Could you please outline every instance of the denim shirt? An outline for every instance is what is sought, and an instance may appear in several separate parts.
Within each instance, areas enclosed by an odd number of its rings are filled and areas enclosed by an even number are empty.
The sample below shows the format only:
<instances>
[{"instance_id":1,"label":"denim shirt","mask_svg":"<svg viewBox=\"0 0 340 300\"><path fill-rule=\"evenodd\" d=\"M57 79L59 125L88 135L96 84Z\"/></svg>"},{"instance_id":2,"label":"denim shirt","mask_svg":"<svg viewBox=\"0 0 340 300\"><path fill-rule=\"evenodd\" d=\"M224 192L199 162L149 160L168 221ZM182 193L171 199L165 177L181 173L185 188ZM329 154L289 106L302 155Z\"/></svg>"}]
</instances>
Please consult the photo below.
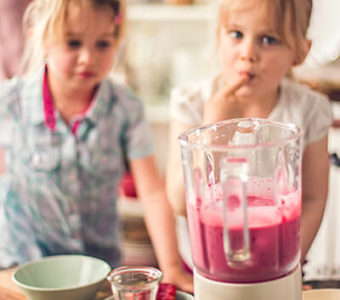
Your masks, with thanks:
<instances>
[{"instance_id":1,"label":"denim shirt","mask_svg":"<svg viewBox=\"0 0 340 300\"><path fill-rule=\"evenodd\" d=\"M76 132L72 133L70 126L66 124L56 111L56 128L52 132L45 124L43 102L43 71L0 83L0 146L6 146L6 173L0 177L0 266L5 267L49 255L73 253L92 255L106 260L113 266L118 266L120 261L119 236L119 224L117 212L117 186L125 169L124 159L136 159L146 157L152 153L152 138L150 128L144 118L143 105L128 89L114 84L109 79L105 79L98 88L93 102L81 121Z\"/></svg>"}]
</instances>

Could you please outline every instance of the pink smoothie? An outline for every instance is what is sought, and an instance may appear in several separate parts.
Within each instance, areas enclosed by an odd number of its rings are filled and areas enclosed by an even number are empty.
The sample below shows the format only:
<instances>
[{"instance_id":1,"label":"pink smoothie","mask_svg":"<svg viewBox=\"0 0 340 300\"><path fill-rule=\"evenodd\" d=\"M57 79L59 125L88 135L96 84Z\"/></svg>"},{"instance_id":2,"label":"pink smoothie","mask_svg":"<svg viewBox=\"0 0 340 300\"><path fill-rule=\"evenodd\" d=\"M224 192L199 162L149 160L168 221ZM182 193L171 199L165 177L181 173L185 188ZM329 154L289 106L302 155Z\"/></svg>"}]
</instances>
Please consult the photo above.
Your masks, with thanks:
<instances>
[{"instance_id":1,"label":"pink smoothie","mask_svg":"<svg viewBox=\"0 0 340 300\"><path fill-rule=\"evenodd\" d=\"M291 194L280 200L280 205L274 205L273 199L254 196L248 196L248 215L250 247L251 256L249 261L245 264L236 266L227 262L225 256L223 246L223 229L222 208L218 199L213 203L205 204L199 199L195 205L188 203L188 217L194 264L201 275L214 280L235 283L249 283L269 280L281 277L290 272L297 266L300 256L300 200L296 194ZM240 223L240 209L235 208L234 203L230 209L228 232L232 249L239 249L242 245L242 227Z\"/></svg>"}]
</instances>

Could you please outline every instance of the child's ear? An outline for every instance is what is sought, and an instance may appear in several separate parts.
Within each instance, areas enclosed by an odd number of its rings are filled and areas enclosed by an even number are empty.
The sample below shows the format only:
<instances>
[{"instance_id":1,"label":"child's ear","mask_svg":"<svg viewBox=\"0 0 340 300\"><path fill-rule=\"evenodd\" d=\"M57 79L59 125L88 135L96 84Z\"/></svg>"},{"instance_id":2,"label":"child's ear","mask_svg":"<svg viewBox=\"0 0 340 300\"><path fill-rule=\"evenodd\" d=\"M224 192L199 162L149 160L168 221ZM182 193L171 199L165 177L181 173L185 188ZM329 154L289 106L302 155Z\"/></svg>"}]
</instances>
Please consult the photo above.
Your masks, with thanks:
<instances>
[{"instance_id":1,"label":"child's ear","mask_svg":"<svg viewBox=\"0 0 340 300\"><path fill-rule=\"evenodd\" d=\"M294 59L293 66L301 65L307 56L309 52L312 45L312 41L309 39L305 39L303 43L302 47L299 53L298 52L295 61Z\"/></svg>"}]
</instances>

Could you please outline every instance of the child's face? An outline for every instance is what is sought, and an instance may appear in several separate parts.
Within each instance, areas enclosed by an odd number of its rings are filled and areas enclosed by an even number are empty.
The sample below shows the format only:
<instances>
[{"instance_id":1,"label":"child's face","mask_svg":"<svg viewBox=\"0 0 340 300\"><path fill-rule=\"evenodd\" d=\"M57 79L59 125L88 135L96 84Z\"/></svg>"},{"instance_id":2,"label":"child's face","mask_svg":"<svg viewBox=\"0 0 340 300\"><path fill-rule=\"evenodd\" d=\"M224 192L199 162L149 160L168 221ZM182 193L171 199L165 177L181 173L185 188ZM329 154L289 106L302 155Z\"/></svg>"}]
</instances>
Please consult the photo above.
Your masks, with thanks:
<instances>
[{"instance_id":1,"label":"child's face","mask_svg":"<svg viewBox=\"0 0 340 300\"><path fill-rule=\"evenodd\" d=\"M221 58L223 79L228 82L232 81L241 76L247 75L250 80L236 92L237 96L243 97L260 98L270 94L276 91L281 80L295 62L295 52L286 45L276 31L274 23L271 16L263 9L250 9L246 8L235 10L229 12L228 20L220 26L219 33L220 56Z\"/></svg>"},{"instance_id":2,"label":"child's face","mask_svg":"<svg viewBox=\"0 0 340 300\"><path fill-rule=\"evenodd\" d=\"M48 75L50 80L53 80L65 87L82 88L87 89L95 86L107 75L111 68L114 61L116 46L116 42L114 36L114 16L113 11L106 9L95 9L90 6L81 8L70 5L67 16L65 27L65 39L53 39L46 42L46 61L48 68Z\"/></svg>"}]
</instances>

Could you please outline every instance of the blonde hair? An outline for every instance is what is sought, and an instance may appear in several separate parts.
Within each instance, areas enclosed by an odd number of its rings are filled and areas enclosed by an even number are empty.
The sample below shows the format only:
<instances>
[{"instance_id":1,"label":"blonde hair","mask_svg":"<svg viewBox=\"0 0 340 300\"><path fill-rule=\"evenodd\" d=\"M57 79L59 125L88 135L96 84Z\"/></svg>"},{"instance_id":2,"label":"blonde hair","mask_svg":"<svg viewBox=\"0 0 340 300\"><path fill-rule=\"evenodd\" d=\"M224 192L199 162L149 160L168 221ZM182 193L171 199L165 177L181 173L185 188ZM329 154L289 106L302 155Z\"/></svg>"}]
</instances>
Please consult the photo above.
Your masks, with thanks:
<instances>
[{"instance_id":1,"label":"blonde hair","mask_svg":"<svg viewBox=\"0 0 340 300\"><path fill-rule=\"evenodd\" d=\"M273 15L273 20L277 31L287 45L296 51L298 59L304 59L304 42L307 37L307 32L310 22L312 7L312 0L246 0L242 1L238 0L221 0L221 4L219 16L219 29L228 18L228 14L233 10L238 9L242 6L248 5L252 8L264 8L267 14Z\"/></svg>"},{"instance_id":2,"label":"blonde hair","mask_svg":"<svg viewBox=\"0 0 340 300\"><path fill-rule=\"evenodd\" d=\"M31 4L26 9L23 22L24 22L24 30L26 34L26 43L21 65L21 72L23 73L36 70L38 68L42 65L44 58L44 43L47 39L51 38L55 39L64 37L64 32L67 14L70 4L80 7L87 5L91 5L91 7L96 8L108 7L114 12L114 17L118 20L114 34L118 44L125 32L126 17L125 4L123 0L33 0Z\"/></svg>"}]
</instances>

